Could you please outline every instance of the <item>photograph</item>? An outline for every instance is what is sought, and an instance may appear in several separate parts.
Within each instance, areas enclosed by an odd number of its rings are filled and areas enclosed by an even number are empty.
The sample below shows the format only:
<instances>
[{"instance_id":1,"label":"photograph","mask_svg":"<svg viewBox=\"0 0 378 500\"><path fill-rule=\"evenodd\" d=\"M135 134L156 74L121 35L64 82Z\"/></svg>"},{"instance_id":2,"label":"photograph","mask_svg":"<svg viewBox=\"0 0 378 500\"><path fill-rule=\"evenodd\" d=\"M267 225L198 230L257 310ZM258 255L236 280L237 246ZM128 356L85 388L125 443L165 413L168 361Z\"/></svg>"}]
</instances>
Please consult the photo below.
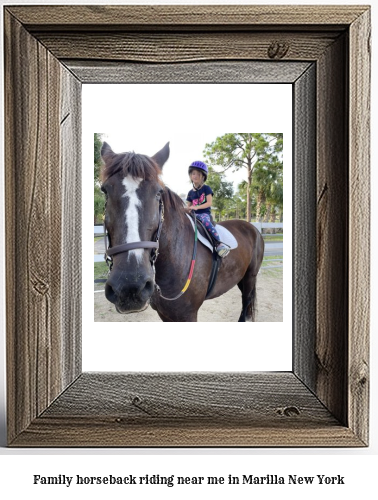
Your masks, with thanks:
<instances>
[{"instance_id":1,"label":"photograph","mask_svg":"<svg viewBox=\"0 0 378 500\"><path fill-rule=\"evenodd\" d=\"M124 321L137 321L135 314L144 312L150 304L154 313L139 315L140 320L185 321L197 321L199 310L205 301L219 297L233 290L220 304L211 303L207 321L232 321L239 312L238 322L255 321L257 276L266 295L266 309L259 313L260 321L282 321L283 213L283 133L224 133L207 144L205 137L212 137L212 131L200 132L197 137L183 130L185 144L176 136L151 158L156 164L155 172L149 173L151 168L150 157L132 152L116 154L105 139L111 142L111 134L94 133L95 181L94 189L95 253L95 286L104 290L101 296L95 294L95 321L123 321L122 317L111 316L104 311L104 298L113 304L117 313L131 316ZM183 177L178 193L170 189L170 172L163 168L168 161ZM189 160L186 170L179 155L186 159L200 150L199 159ZM179 158L170 160L171 145ZM123 95L128 96L134 92L125 87ZM128 137L127 124L123 132ZM222 312L217 320L217 308ZM239 182L232 179L239 176ZM240 303L237 309L236 297Z\"/></svg>"}]
</instances>

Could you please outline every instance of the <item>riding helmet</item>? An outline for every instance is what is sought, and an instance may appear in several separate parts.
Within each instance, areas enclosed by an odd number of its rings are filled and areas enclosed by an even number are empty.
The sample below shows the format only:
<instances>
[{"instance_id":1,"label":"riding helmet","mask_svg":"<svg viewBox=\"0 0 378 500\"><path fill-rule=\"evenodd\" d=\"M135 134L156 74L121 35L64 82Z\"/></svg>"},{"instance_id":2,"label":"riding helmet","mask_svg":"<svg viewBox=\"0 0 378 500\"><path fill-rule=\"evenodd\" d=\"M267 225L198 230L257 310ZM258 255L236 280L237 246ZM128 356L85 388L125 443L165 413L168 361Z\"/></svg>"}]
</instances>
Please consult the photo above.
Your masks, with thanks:
<instances>
[{"instance_id":1,"label":"riding helmet","mask_svg":"<svg viewBox=\"0 0 378 500\"><path fill-rule=\"evenodd\" d=\"M194 169L201 171L205 177L205 181L206 181L208 174L208 168L206 164L204 162L200 161L193 161L189 167L189 171L188 172L190 176L191 171Z\"/></svg>"}]
</instances>

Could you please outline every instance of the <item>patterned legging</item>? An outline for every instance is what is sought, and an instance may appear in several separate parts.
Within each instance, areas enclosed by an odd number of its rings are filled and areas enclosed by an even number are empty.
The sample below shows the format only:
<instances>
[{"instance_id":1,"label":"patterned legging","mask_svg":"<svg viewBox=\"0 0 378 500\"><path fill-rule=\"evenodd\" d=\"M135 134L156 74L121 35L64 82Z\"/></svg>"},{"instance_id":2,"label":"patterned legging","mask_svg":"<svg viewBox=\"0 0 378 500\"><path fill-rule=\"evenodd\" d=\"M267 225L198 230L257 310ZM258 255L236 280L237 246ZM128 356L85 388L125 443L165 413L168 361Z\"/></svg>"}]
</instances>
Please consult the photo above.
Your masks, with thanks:
<instances>
[{"instance_id":1,"label":"patterned legging","mask_svg":"<svg viewBox=\"0 0 378 500\"><path fill-rule=\"evenodd\" d=\"M218 233L215 228L211 222L210 215L206 213L201 213L203 214L196 214L197 219L198 219L203 223L206 228L212 235L217 241L221 241Z\"/></svg>"}]
</instances>

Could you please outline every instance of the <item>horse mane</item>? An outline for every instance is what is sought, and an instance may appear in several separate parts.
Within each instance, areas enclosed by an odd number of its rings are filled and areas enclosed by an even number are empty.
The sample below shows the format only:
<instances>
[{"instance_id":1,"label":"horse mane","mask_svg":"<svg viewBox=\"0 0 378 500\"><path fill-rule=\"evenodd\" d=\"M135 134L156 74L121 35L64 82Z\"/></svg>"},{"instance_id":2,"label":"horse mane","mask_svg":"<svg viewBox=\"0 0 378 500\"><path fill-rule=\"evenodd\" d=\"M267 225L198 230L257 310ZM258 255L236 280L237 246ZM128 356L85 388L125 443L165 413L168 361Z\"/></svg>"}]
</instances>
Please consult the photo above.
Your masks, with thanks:
<instances>
[{"instance_id":1,"label":"horse mane","mask_svg":"<svg viewBox=\"0 0 378 500\"><path fill-rule=\"evenodd\" d=\"M170 215L173 211L178 216L181 223L185 220L184 202L179 195L174 192L169 188L166 185L162 194L162 200L164 204L164 214L165 219L170 218Z\"/></svg>"},{"instance_id":2,"label":"horse mane","mask_svg":"<svg viewBox=\"0 0 378 500\"><path fill-rule=\"evenodd\" d=\"M184 202L178 195L165 185L160 177L161 171L153 159L146 155L140 154L136 154L133 152L116 154L104 164L101 173L101 180L103 184L110 176L122 171L124 176L130 175L134 178L141 178L144 180L158 182L163 188L162 198L165 209L165 218L170 218L170 214L174 212L177 214L181 224L185 219Z\"/></svg>"},{"instance_id":3,"label":"horse mane","mask_svg":"<svg viewBox=\"0 0 378 500\"><path fill-rule=\"evenodd\" d=\"M123 172L124 176L130 175L134 178L141 178L144 180L150 180L155 181L162 185L164 185L159 177L161 172L155 161L146 155L141 154L137 154L133 152L128 152L126 153L116 154L108 161L104 164L101 173L102 184L111 176L121 171Z\"/></svg>"}]
</instances>

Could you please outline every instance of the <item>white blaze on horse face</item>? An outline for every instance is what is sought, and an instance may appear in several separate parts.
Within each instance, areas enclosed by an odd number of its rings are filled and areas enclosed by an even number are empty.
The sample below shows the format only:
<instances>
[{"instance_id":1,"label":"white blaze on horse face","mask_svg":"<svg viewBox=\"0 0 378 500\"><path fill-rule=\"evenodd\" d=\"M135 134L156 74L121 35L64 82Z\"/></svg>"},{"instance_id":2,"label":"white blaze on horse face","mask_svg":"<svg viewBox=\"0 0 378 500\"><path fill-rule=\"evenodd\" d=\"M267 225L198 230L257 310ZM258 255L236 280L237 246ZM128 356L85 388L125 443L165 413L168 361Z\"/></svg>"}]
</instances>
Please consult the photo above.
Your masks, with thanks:
<instances>
[{"instance_id":1,"label":"white blaze on horse face","mask_svg":"<svg viewBox=\"0 0 378 500\"><path fill-rule=\"evenodd\" d=\"M126 176L122 182L125 188L125 192L122 197L128 197L128 206L125 212L125 220L127 227L127 236L124 243L127 243L141 241L139 233L139 215L138 208L141 204L136 192L142 179L138 178L135 179L130 176ZM141 261L143 254L143 249L129 250L129 254L136 257L137 262Z\"/></svg>"}]
</instances>

